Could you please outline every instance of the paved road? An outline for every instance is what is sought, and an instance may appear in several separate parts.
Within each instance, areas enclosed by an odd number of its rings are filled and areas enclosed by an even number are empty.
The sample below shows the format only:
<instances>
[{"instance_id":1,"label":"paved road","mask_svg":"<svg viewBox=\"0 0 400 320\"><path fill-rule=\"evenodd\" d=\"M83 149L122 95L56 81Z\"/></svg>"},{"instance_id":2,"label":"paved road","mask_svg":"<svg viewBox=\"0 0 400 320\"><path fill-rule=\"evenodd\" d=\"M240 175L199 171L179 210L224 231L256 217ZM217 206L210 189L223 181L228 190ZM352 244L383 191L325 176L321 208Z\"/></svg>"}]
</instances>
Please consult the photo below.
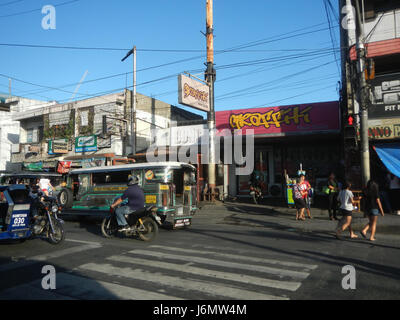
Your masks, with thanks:
<instances>
[{"instance_id":1,"label":"paved road","mask_svg":"<svg viewBox=\"0 0 400 320\"><path fill-rule=\"evenodd\" d=\"M209 299L214 300L251 299L400 299L400 238L388 238L374 244L361 240L336 241L331 234L312 229L312 224L319 225L314 221L307 221L310 230L304 231L294 228L282 228L277 220L268 224L262 223L258 226L242 224L240 218L247 223L249 218L256 219L251 212L244 212L232 222L232 211L219 208L213 210L209 208L200 212L189 229L173 231L161 229L157 241L149 243L128 239L103 239L98 223L94 221L66 221L67 240L59 246L53 246L39 239L19 244L0 244L0 299L144 299L148 300ZM354 265L356 272L356 290L342 290L342 268L346 265ZM56 290L42 290L42 268L47 264L56 268ZM283 214L279 221L283 225L288 218Z\"/></svg>"}]
</instances>

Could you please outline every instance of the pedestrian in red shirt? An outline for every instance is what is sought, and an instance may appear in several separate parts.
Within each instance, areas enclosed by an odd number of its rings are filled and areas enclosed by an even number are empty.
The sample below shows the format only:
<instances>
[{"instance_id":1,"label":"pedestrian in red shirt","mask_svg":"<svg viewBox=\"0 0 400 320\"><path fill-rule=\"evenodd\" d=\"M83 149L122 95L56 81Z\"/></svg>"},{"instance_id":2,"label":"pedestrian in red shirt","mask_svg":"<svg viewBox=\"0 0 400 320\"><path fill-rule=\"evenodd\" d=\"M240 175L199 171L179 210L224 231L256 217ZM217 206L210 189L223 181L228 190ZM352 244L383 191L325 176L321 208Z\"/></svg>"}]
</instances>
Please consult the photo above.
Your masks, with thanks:
<instances>
[{"instance_id":1,"label":"pedestrian in red shirt","mask_svg":"<svg viewBox=\"0 0 400 320\"><path fill-rule=\"evenodd\" d=\"M311 219L312 219L311 215L311 211L310 206L311 208L311 203L310 192L312 188L309 182L309 181L306 180L304 175L302 175L301 178L302 180L300 188L302 191L303 196L306 206L305 210L307 211L308 218Z\"/></svg>"}]
</instances>

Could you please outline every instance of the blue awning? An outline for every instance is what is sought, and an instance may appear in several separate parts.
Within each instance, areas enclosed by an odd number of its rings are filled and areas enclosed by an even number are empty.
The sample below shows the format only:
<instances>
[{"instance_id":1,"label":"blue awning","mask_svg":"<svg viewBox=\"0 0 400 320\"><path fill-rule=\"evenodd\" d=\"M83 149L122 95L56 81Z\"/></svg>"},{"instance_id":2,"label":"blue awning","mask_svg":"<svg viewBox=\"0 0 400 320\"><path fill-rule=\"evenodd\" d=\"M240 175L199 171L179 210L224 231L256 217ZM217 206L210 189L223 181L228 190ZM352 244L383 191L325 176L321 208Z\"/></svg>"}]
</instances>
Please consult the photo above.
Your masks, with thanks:
<instances>
[{"instance_id":1,"label":"blue awning","mask_svg":"<svg viewBox=\"0 0 400 320\"><path fill-rule=\"evenodd\" d=\"M400 143L392 143L388 144L378 144L374 146L374 148L382 162L391 173L400 178Z\"/></svg>"}]
</instances>

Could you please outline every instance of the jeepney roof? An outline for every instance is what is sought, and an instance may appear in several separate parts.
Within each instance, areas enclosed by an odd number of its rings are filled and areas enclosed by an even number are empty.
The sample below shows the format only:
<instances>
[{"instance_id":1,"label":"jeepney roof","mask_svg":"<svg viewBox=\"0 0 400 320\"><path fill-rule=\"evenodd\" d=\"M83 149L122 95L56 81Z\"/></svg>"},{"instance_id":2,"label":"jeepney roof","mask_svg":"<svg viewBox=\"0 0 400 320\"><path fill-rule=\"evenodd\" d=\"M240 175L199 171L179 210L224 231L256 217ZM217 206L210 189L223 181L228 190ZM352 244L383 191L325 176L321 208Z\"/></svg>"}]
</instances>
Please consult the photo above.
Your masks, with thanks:
<instances>
[{"instance_id":1,"label":"jeepney roof","mask_svg":"<svg viewBox=\"0 0 400 320\"><path fill-rule=\"evenodd\" d=\"M57 173L41 172L14 172L16 173L2 172L4 173L0 173L0 177L9 177L26 178L45 177L62 177L62 174Z\"/></svg>"},{"instance_id":2,"label":"jeepney roof","mask_svg":"<svg viewBox=\"0 0 400 320\"><path fill-rule=\"evenodd\" d=\"M179 162L153 162L149 163L144 163L128 164L109 166L104 166L91 168L79 169L70 170L70 174L80 174L98 172L108 172L125 170L142 169L161 168L163 167L175 169L184 168L189 168L195 170L194 166L190 164Z\"/></svg>"}]
</instances>

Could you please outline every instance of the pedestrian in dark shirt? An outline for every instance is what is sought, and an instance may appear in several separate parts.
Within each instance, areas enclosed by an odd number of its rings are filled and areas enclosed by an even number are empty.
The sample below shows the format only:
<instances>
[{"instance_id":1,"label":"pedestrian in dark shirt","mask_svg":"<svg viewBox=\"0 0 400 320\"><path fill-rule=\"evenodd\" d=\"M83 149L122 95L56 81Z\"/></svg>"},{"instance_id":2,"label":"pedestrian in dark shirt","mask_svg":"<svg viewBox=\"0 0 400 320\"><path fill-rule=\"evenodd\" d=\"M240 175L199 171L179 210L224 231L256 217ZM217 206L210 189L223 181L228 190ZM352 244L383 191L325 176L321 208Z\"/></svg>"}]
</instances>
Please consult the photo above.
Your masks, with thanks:
<instances>
[{"instance_id":1,"label":"pedestrian in dark shirt","mask_svg":"<svg viewBox=\"0 0 400 320\"><path fill-rule=\"evenodd\" d=\"M338 220L337 215L336 217L337 207L337 197L339 189L339 185L338 181L337 181L334 173L331 173L328 179L328 186L329 190L328 199L328 208L329 216L330 220Z\"/></svg>"},{"instance_id":2,"label":"pedestrian in dark shirt","mask_svg":"<svg viewBox=\"0 0 400 320\"><path fill-rule=\"evenodd\" d=\"M365 239L369 230L371 230L370 241L376 241L375 236L378 216L380 215L384 216L384 212L382 206L379 196L379 187L374 181L370 180L367 185L367 187L364 193L365 205L365 211L369 219L369 223L361 230L361 234Z\"/></svg>"}]
</instances>

